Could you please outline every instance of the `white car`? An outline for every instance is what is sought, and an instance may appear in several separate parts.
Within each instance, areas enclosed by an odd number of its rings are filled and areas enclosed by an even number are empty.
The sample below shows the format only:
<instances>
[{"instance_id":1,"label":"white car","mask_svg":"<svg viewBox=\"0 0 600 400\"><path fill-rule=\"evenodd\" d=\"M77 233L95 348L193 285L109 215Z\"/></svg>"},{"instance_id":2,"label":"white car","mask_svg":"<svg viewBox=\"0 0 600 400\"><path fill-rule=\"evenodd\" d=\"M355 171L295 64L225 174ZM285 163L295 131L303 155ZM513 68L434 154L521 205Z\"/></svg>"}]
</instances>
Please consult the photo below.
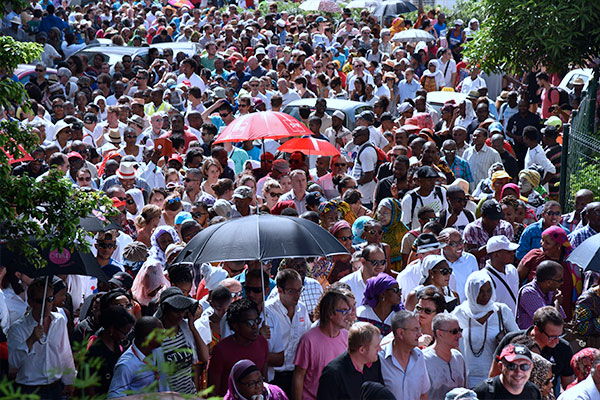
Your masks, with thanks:
<instances>
[{"instance_id":1,"label":"white car","mask_svg":"<svg viewBox=\"0 0 600 400\"><path fill-rule=\"evenodd\" d=\"M466 99L467 94L458 92L442 91L432 91L427 94L427 101L441 116L441 109L447 101L454 100L457 105L462 101Z\"/></svg>"},{"instance_id":2,"label":"white car","mask_svg":"<svg viewBox=\"0 0 600 400\"><path fill-rule=\"evenodd\" d=\"M576 78L580 78L584 81L584 85L583 90L586 90L589 82L593 75L593 69L589 68L583 69L576 69L569 71L561 81L559 87L565 90L570 93L573 91L573 82Z\"/></svg>"}]
</instances>

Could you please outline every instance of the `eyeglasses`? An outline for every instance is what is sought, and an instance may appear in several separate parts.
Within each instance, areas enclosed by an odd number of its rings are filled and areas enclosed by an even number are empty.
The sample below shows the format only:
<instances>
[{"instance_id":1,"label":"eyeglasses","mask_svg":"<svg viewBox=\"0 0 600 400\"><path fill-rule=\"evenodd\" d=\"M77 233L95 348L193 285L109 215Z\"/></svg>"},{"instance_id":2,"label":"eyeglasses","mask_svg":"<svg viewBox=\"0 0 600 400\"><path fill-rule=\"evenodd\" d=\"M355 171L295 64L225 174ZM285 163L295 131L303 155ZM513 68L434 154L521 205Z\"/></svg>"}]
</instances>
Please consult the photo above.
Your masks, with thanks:
<instances>
[{"instance_id":1,"label":"eyeglasses","mask_svg":"<svg viewBox=\"0 0 600 400\"><path fill-rule=\"evenodd\" d=\"M540 328L539 328L542 333L547 336L548 340L551 341L558 340L564 337L565 335L564 333L560 335L556 336L551 336L546 333L544 329Z\"/></svg>"},{"instance_id":2,"label":"eyeglasses","mask_svg":"<svg viewBox=\"0 0 600 400\"><path fill-rule=\"evenodd\" d=\"M271 192L268 194L272 197L279 198L282 194L283 193Z\"/></svg>"},{"instance_id":3,"label":"eyeglasses","mask_svg":"<svg viewBox=\"0 0 600 400\"><path fill-rule=\"evenodd\" d=\"M425 308L420 305L416 305L415 308L416 311L419 312L424 312L429 315L437 313L435 309Z\"/></svg>"},{"instance_id":4,"label":"eyeglasses","mask_svg":"<svg viewBox=\"0 0 600 400\"><path fill-rule=\"evenodd\" d=\"M83 181L87 182L91 181L91 177L78 177L77 180L79 181Z\"/></svg>"},{"instance_id":5,"label":"eyeglasses","mask_svg":"<svg viewBox=\"0 0 600 400\"><path fill-rule=\"evenodd\" d=\"M334 311L341 313L343 317L344 316L351 312L351 309L349 308L345 309L337 309Z\"/></svg>"},{"instance_id":6,"label":"eyeglasses","mask_svg":"<svg viewBox=\"0 0 600 400\"><path fill-rule=\"evenodd\" d=\"M54 301L55 297L56 296L48 296L46 299L46 304L52 303ZM43 299L35 298L34 300L32 297L32 301L37 304L41 304L43 303Z\"/></svg>"},{"instance_id":7,"label":"eyeglasses","mask_svg":"<svg viewBox=\"0 0 600 400\"><path fill-rule=\"evenodd\" d=\"M259 318L242 321L240 321L240 322L247 324L250 328L252 328L259 325L262 321L263 320L259 317L257 317Z\"/></svg>"},{"instance_id":8,"label":"eyeglasses","mask_svg":"<svg viewBox=\"0 0 600 400\"><path fill-rule=\"evenodd\" d=\"M247 292L256 293L262 293L262 288L260 287L254 287L245 285L245 289Z\"/></svg>"},{"instance_id":9,"label":"eyeglasses","mask_svg":"<svg viewBox=\"0 0 600 400\"><path fill-rule=\"evenodd\" d=\"M33 158L32 162L44 162L45 160L45 158Z\"/></svg>"},{"instance_id":10,"label":"eyeglasses","mask_svg":"<svg viewBox=\"0 0 600 400\"><path fill-rule=\"evenodd\" d=\"M376 260L372 260L366 259L366 261L370 262L373 266L377 266L382 265L380 266L385 266L387 261L386 259Z\"/></svg>"},{"instance_id":11,"label":"eyeglasses","mask_svg":"<svg viewBox=\"0 0 600 400\"><path fill-rule=\"evenodd\" d=\"M560 216L561 214L561 212L559 211L546 211L545 213L549 216Z\"/></svg>"},{"instance_id":12,"label":"eyeglasses","mask_svg":"<svg viewBox=\"0 0 600 400\"><path fill-rule=\"evenodd\" d=\"M354 236L352 235L348 236L343 236L338 239L343 242L346 241L352 241L354 238Z\"/></svg>"},{"instance_id":13,"label":"eyeglasses","mask_svg":"<svg viewBox=\"0 0 600 400\"><path fill-rule=\"evenodd\" d=\"M114 243L104 243L101 242L97 243L97 245L99 248L106 249L111 249L116 247L116 244Z\"/></svg>"},{"instance_id":14,"label":"eyeglasses","mask_svg":"<svg viewBox=\"0 0 600 400\"><path fill-rule=\"evenodd\" d=\"M167 203L170 204L176 203L181 201L180 197L175 197L173 198L169 199L168 198Z\"/></svg>"},{"instance_id":15,"label":"eyeglasses","mask_svg":"<svg viewBox=\"0 0 600 400\"><path fill-rule=\"evenodd\" d=\"M199 179L193 179L186 177L185 179L184 177L184 182L190 183L188 182L202 181Z\"/></svg>"},{"instance_id":16,"label":"eyeglasses","mask_svg":"<svg viewBox=\"0 0 600 400\"><path fill-rule=\"evenodd\" d=\"M439 329L439 330L447 332L453 334L451 335L456 335L463 332L463 329L461 328L454 328L456 329L449 330Z\"/></svg>"},{"instance_id":17,"label":"eyeglasses","mask_svg":"<svg viewBox=\"0 0 600 400\"><path fill-rule=\"evenodd\" d=\"M262 386L264 383L264 378L262 377L255 381L250 381L245 383L241 382L238 383L241 384L247 387L253 387Z\"/></svg>"},{"instance_id":18,"label":"eyeglasses","mask_svg":"<svg viewBox=\"0 0 600 400\"><path fill-rule=\"evenodd\" d=\"M453 269L451 268L441 268L437 270L440 273L445 276L448 275L450 275L453 271Z\"/></svg>"},{"instance_id":19,"label":"eyeglasses","mask_svg":"<svg viewBox=\"0 0 600 400\"><path fill-rule=\"evenodd\" d=\"M448 242L448 246L453 247L458 247L464 244L464 242L461 238L461 240L450 242Z\"/></svg>"},{"instance_id":20,"label":"eyeglasses","mask_svg":"<svg viewBox=\"0 0 600 400\"><path fill-rule=\"evenodd\" d=\"M528 363L521 364L507 363L505 365L508 370L513 371L519 369L522 371L529 371L532 367L532 365Z\"/></svg>"},{"instance_id":21,"label":"eyeglasses","mask_svg":"<svg viewBox=\"0 0 600 400\"><path fill-rule=\"evenodd\" d=\"M382 235L383 231L382 230L378 230L372 229L367 232L371 234L372 235L378 234L376 235Z\"/></svg>"},{"instance_id":22,"label":"eyeglasses","mask_svg":"<svg viewBox=\"0 0 600 400\"><path fill-rule=\"evenodd\" d=\"M334 163L333 165L336 167L345 167L348 165L345 163Z\"/></svg>"},{"instance_id":23,"label":"eyeglasses","mask_svg":"<svg viewBox=\"0 0 600 400\"><path fill-rule=\"evenodd\" d=\"M202 218L200 217L210 214L207 212L196 212L198 213L193 213L191 214L194 219L197 219Z\"/></svg>"}]
</instances>

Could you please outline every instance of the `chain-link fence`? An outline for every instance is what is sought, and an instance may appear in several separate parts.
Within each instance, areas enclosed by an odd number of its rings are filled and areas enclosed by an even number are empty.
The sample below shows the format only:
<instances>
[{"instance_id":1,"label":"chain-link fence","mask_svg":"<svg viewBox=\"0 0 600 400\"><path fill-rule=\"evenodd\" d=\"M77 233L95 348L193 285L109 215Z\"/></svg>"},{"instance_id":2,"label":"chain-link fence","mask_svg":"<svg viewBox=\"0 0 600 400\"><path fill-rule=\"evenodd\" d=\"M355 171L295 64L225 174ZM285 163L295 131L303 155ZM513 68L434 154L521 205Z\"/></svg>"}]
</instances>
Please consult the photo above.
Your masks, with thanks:
<instances>
[{"instance_id":1,"label":"chain-link fence","mask_svg":"<svg viewBox=\"0 0 600 400\"><path fill-rule=\"evenodd\" d=\"M599 77L598 68L596 68L587 89L587 94L583 97L577 114L573 117L571 126L566 125L563 137L563 145L561 163L560 202L565 212L573 209L574 196L576 192L582 189L588 189L594 192L596 200L600 199L600 134L595 129L596 95L598 88L598 81Z\"/></svg>"}]
</instances>

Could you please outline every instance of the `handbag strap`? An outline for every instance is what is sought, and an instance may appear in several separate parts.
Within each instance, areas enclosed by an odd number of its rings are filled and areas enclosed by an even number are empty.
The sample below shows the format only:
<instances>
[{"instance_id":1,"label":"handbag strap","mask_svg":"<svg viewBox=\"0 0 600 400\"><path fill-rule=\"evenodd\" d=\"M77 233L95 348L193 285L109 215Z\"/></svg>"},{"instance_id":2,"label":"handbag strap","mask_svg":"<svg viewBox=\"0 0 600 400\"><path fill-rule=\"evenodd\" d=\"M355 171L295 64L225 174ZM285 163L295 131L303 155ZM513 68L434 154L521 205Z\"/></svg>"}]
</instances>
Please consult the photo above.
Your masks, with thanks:
<instances>
[{"instance_id":1,"label":"handbag strap","mask_svg":"<svg viewBox=\"0 0 600 400\"><path fill-rule=\"evenodd\" d=\"M497 313L498 313L499 323L499 331L501 334L504 330L504 325L502 312L500 308L498 308Z\"/></svg>"},{"instance_id":2,"label":"handbag strap","mask_svg":"<svg viewBox=\"0 0 600 400\"><path fill-rule=\"evenodd\" d=\"M506 284L505 280L498 274L499 273L489 266L486 266L486 269L502 282L502 283L506 288L511 297L516 304L517 300L514 294L507 283ZM496 287L494 280L492 280L492 283L494 283L494 287Z\"/></svg>"}]
</instances>

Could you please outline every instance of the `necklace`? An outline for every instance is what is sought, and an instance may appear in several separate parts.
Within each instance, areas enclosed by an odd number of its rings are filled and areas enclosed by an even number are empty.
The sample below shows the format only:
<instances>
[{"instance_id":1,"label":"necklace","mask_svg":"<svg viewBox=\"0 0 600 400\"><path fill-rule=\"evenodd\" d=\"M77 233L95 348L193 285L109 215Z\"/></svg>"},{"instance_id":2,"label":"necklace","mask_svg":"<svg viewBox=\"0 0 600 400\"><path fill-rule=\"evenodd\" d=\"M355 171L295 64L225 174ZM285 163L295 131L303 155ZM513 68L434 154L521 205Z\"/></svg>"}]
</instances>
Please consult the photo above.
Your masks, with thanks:
<instances>
[{"instance_id":1,"label":"necklace","mask_svg":"<svg viewBox=\"0 0 600 400\"><path fill-rule=\"evenodd\" d=\"M475 357L479 357L483 352L487 338L487 328L489 317L486 321L484 327L484 337L483 342L480 349L476 352L473 348L471 336L472 329L471 326L471 318L469 318L469 332L468 336L469 346L471 351Z\"/></svg>"}]
</instances>

